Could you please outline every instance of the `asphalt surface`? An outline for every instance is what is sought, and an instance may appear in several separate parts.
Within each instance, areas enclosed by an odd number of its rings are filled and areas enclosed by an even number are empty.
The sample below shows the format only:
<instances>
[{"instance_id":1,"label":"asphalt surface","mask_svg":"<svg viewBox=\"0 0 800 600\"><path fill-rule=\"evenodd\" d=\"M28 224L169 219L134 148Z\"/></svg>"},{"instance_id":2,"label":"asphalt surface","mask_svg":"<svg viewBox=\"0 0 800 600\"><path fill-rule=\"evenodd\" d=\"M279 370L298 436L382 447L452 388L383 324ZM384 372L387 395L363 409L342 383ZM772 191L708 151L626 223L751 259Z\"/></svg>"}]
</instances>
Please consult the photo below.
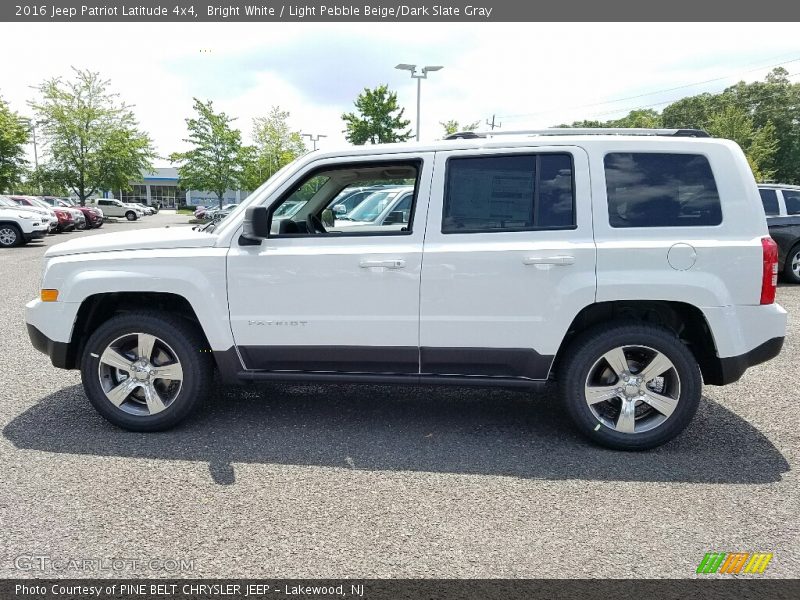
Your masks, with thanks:
<instances>
[{"instance_id":1,"label":"asphalt surface","mask_svg":"<svg viewBox=\"0 0 800 600\"><path fill-rule=\"evenodd\" d=\"M691 577L706 551L765 551L775 555L763 577L800 576L800 500L798 496L800 368L800 287L781 286L777 298L790 313L789 333L782 354L770 363L751 369L739 383L724 388L708 387L696 418L683 435L660 449L645 453L621 453L594 447L577 436L551 395L536 396L516 391L352 385L269 385L219 390L187 424L168 433L134 434L113 428L89 407L76 371L59 371L29 344L23 321L24 303L37 295L44 247L79 236L187 222L187 217L161 214L137 222L108 224L98 231L50 236L43 242L0 252L2 302L0 362L0 577L64 576L319 577L430 577L463 578L518 577ZM56 559L184 560L184 567L129 564L120 570L28 569L24 557L37 554Z\"/></svg>"}]
</instances>

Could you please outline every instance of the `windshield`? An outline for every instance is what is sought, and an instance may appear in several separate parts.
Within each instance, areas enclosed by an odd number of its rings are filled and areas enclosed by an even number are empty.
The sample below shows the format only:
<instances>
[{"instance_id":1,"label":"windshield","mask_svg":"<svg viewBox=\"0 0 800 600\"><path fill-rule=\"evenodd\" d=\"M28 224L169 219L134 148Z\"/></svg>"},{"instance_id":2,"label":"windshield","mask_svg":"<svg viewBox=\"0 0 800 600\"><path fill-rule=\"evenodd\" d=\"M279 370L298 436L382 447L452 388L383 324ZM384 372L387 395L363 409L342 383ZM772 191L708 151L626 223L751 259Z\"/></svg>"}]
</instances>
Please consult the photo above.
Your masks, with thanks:
<instances>
[{"instance_id":1,"label":"windshield","mask_svg":"<svg viewBox=\"0 0 800 600\"><path fill-rule=\"evenodd\" d=\"M4 197L0 197L0 207L18 208L18 205L16 203L9 199Z\"/></svg>"},{"instance_id":2,"label":"windshield","mask_svg":"<svg viewBox=\"0 0 800 600\"><path fill-rule=\"evenodd\" d=\"M395 197L401 192L399 191L380 191L373 193L349 213L340 218L347 220L369 222L376 220Z\"/></svg>"},{"instance_id":3,"label":"windshield","mask_svg":"<svg viewBox=\"0 0 800 600\"><path fill-rule=\"evenodd\" d=\"M44 201L37 198L30 199L32 203L41 208L45 208L48 209L52 208L51 206Z\"/></svg>"}]
</instances>

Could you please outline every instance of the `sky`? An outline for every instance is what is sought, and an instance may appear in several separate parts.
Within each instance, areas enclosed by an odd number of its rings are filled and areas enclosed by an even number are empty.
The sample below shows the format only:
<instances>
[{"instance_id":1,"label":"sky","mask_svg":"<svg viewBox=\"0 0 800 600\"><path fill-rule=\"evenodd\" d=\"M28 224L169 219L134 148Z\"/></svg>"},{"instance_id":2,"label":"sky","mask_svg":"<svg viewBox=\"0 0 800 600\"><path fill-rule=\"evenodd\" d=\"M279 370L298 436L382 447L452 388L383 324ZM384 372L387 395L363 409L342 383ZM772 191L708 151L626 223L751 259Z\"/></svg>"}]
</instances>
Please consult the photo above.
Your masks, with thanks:
<instances>
[{"instance_id":1,"label":"sky","mask_svg":"<svg viewBox=\"0 0 800 600\"><path fill-rule=\"evenodd\" d=\"M407 72L394 69L397 63L444 66L422 82L421 140L430 141L442 137L441 121L480 122L496 117L503 130L541 128L585 118L605 120L622 116L635 107L661 110L669 101L704 92L717 92L738 81L761 80L774 64L784 66L794 81L800 81L800 49L795 24L563 24L541 23L422 24L402 23L356 24L284 23L223 23L205 24L100 24L78 23L0 24L0 39L6 51L0 66L0 95L17 111L28 116L37 83L52 77L70 77L72 67L96 71L111 81L111 89L133 107L142 128L149 133L161 158L185 148L185 118L192 114L192 97L214 100L215 108L236 117L236 124L249 142L253 118L266 115L274 104L291 113L290 125L298 131L325 135L317 147L328 150L345 144L341 114L353 110L353 101L362 89L385 83L395 91L413 130L416 122L416 83ZM155 166L169 166L164 157Z\"/></svg>"}]
</instances>

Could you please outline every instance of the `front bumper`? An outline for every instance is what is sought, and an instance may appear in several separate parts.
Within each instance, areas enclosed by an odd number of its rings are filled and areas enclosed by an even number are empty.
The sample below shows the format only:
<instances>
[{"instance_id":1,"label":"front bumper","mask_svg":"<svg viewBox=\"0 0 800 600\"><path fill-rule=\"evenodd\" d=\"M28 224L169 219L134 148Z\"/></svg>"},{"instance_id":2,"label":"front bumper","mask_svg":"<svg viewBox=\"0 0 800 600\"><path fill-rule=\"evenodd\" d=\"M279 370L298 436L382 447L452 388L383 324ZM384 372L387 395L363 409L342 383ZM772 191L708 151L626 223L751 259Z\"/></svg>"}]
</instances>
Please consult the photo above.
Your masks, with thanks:
<instances>
[{"instance_id":1,"label":"front bumper","mask_svg":"<svg viewBox=\"0 0 800 600\"><path fill-rule=\"evenodd\" d=\"M58 368L67 369L75 368L75 361L70 344L65 342L58 342L50 339L32 324L28 323L26 324L29 337L34 348L49 356L53 365Z\"/></svg>"},{"instance_id":2,"label":"front bumper","mask_svg":"<svg viewBox=\"0 0 800 600\"><path fill-rule=\"evenodd\" d=\"M41 230L35 230L30 233L23 234L25 241L29 241L37 239L41 239L45 237L48 229L43 229Z\"/></svg>"}]
</instances>

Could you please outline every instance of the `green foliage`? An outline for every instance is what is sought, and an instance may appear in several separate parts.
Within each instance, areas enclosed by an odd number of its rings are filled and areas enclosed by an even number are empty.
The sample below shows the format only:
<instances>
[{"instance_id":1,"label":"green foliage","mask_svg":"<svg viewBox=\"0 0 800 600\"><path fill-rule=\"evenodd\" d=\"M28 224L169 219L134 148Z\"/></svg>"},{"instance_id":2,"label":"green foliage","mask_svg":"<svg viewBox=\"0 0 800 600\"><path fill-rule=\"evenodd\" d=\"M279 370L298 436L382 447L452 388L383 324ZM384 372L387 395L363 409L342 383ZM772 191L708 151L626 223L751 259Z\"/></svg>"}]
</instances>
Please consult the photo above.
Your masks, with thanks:
<instances>
[{"instance_id":1,"label":"green foliage","mask_svg":"<svg viewBox=\"0 0 800 600\"><path fill-rule=\"evenodd\" d=\"M40 165L39 169L30 170L25 171L21 182L14 187L15 193L30 195L40 195L64 197L69 195L70 191L64 183L64 178L63 174L52 170L46 165Z\"/></svg>"},{"instance_id":2,"label":"green foliage","mask_svg":"<svg viewBox=\"0 0 800 600\"><path fill-rule=\"evenodd\" d=\"M189 151L170 154L170 160L178 165L179 183L182 189L211 191L217 194L220 208L222 207L224 192L229 189L236 189L242 181L243 167L250 155L248 149L242 147L241 132L230 125L235 120L223 112L214 113L212 100L204 103L194 97L194 109L197 114L197 118L186 118L188 137L183 140L193 146Z\"/></svg>"},{"instance_id":3,"label":"green foliage","mask_svg":"<svg viewBox=\"0 0 800 600\"><path fill-rule=\"evenodd\" d=\"M460 124L459 121L451 119L445 122L440 122L440 124L444 130L443 137L447 137L449 135L460 132L469 131L475 131L478 127L480 123L479 121L463 125Z\"/></svg>"},{"instance_id":4,"label":"green foliage","mask_svg":"<svg viewBox=\"0 0 800 600\"><path fill-rule=\"evenodd\" d=\"M609 121L581 121L573 123L572 127L654 127L703 129L716 136L734 140L743 148L757 180L775 180L783 183L800 184L800 83L790 83L786 69L776 68L767 75L764 81L748 83L740 82L717 94L705 93L681 99L669 105L659 114L652 110L635 110L621 119Z\"/></svg>"},{"instance_id":5,"label":"green foliage","mask_svg":"<svg viewBox=\"0 0 800 600\"><path fill-rule=\"evenodd\" d=\"M0 192L11 191L14 186L20 182L27 164L25 157L25 145L28 141L29 134L28 125L22 120L18 113L11 111L7 103L0 98Z\"/></svg>"},{"instance_id":6,"label":"green foliage","mask_svg":"<svg viewBox=\"0 0 800 600\"><path fill-rule=\"evenodd\" d=\"M117 95L109 92L109 81L103 79L95 72L74 69L74 79L69 81L58 78L47 80L38 86L39 99L30 103L37 116L46 153L45 170L78 196L81 204L95 192L105 189L127 189L131 180L140 179L142 171L152 168L151 161L155 156L149 136L141 131L130 107L117 101Z\"/></svg>"},{"instance_id":7,"label":"green foliage","mask_svg":"<svg viewBox=\"0 0 800 600\"><path fill-rule=\"evenodd\" d=\"M347 141L355 145L401 142L411 139L410 120L403 119L404 109L397 104L397 94L389 90L388 85L383 84L373 89L365 88L355 101L356 112L346 113L342 115L346 127L344 131Z\"/></svg>"},{"instance_id":8,"label":"green foliage","mask_svg":"<svg viewBox=\"0 0 800 600\"><path fill-rule=\"evenodd\" d=\"M242 186L249 190L254 190L281 168L308 151L299 132L291 130L287 121L290 115L288 111L281 110L279 106L273 106L268 116L254 119L252 135L255 143L249 151L242 179Z\"/></svg>"}]
</instances>

